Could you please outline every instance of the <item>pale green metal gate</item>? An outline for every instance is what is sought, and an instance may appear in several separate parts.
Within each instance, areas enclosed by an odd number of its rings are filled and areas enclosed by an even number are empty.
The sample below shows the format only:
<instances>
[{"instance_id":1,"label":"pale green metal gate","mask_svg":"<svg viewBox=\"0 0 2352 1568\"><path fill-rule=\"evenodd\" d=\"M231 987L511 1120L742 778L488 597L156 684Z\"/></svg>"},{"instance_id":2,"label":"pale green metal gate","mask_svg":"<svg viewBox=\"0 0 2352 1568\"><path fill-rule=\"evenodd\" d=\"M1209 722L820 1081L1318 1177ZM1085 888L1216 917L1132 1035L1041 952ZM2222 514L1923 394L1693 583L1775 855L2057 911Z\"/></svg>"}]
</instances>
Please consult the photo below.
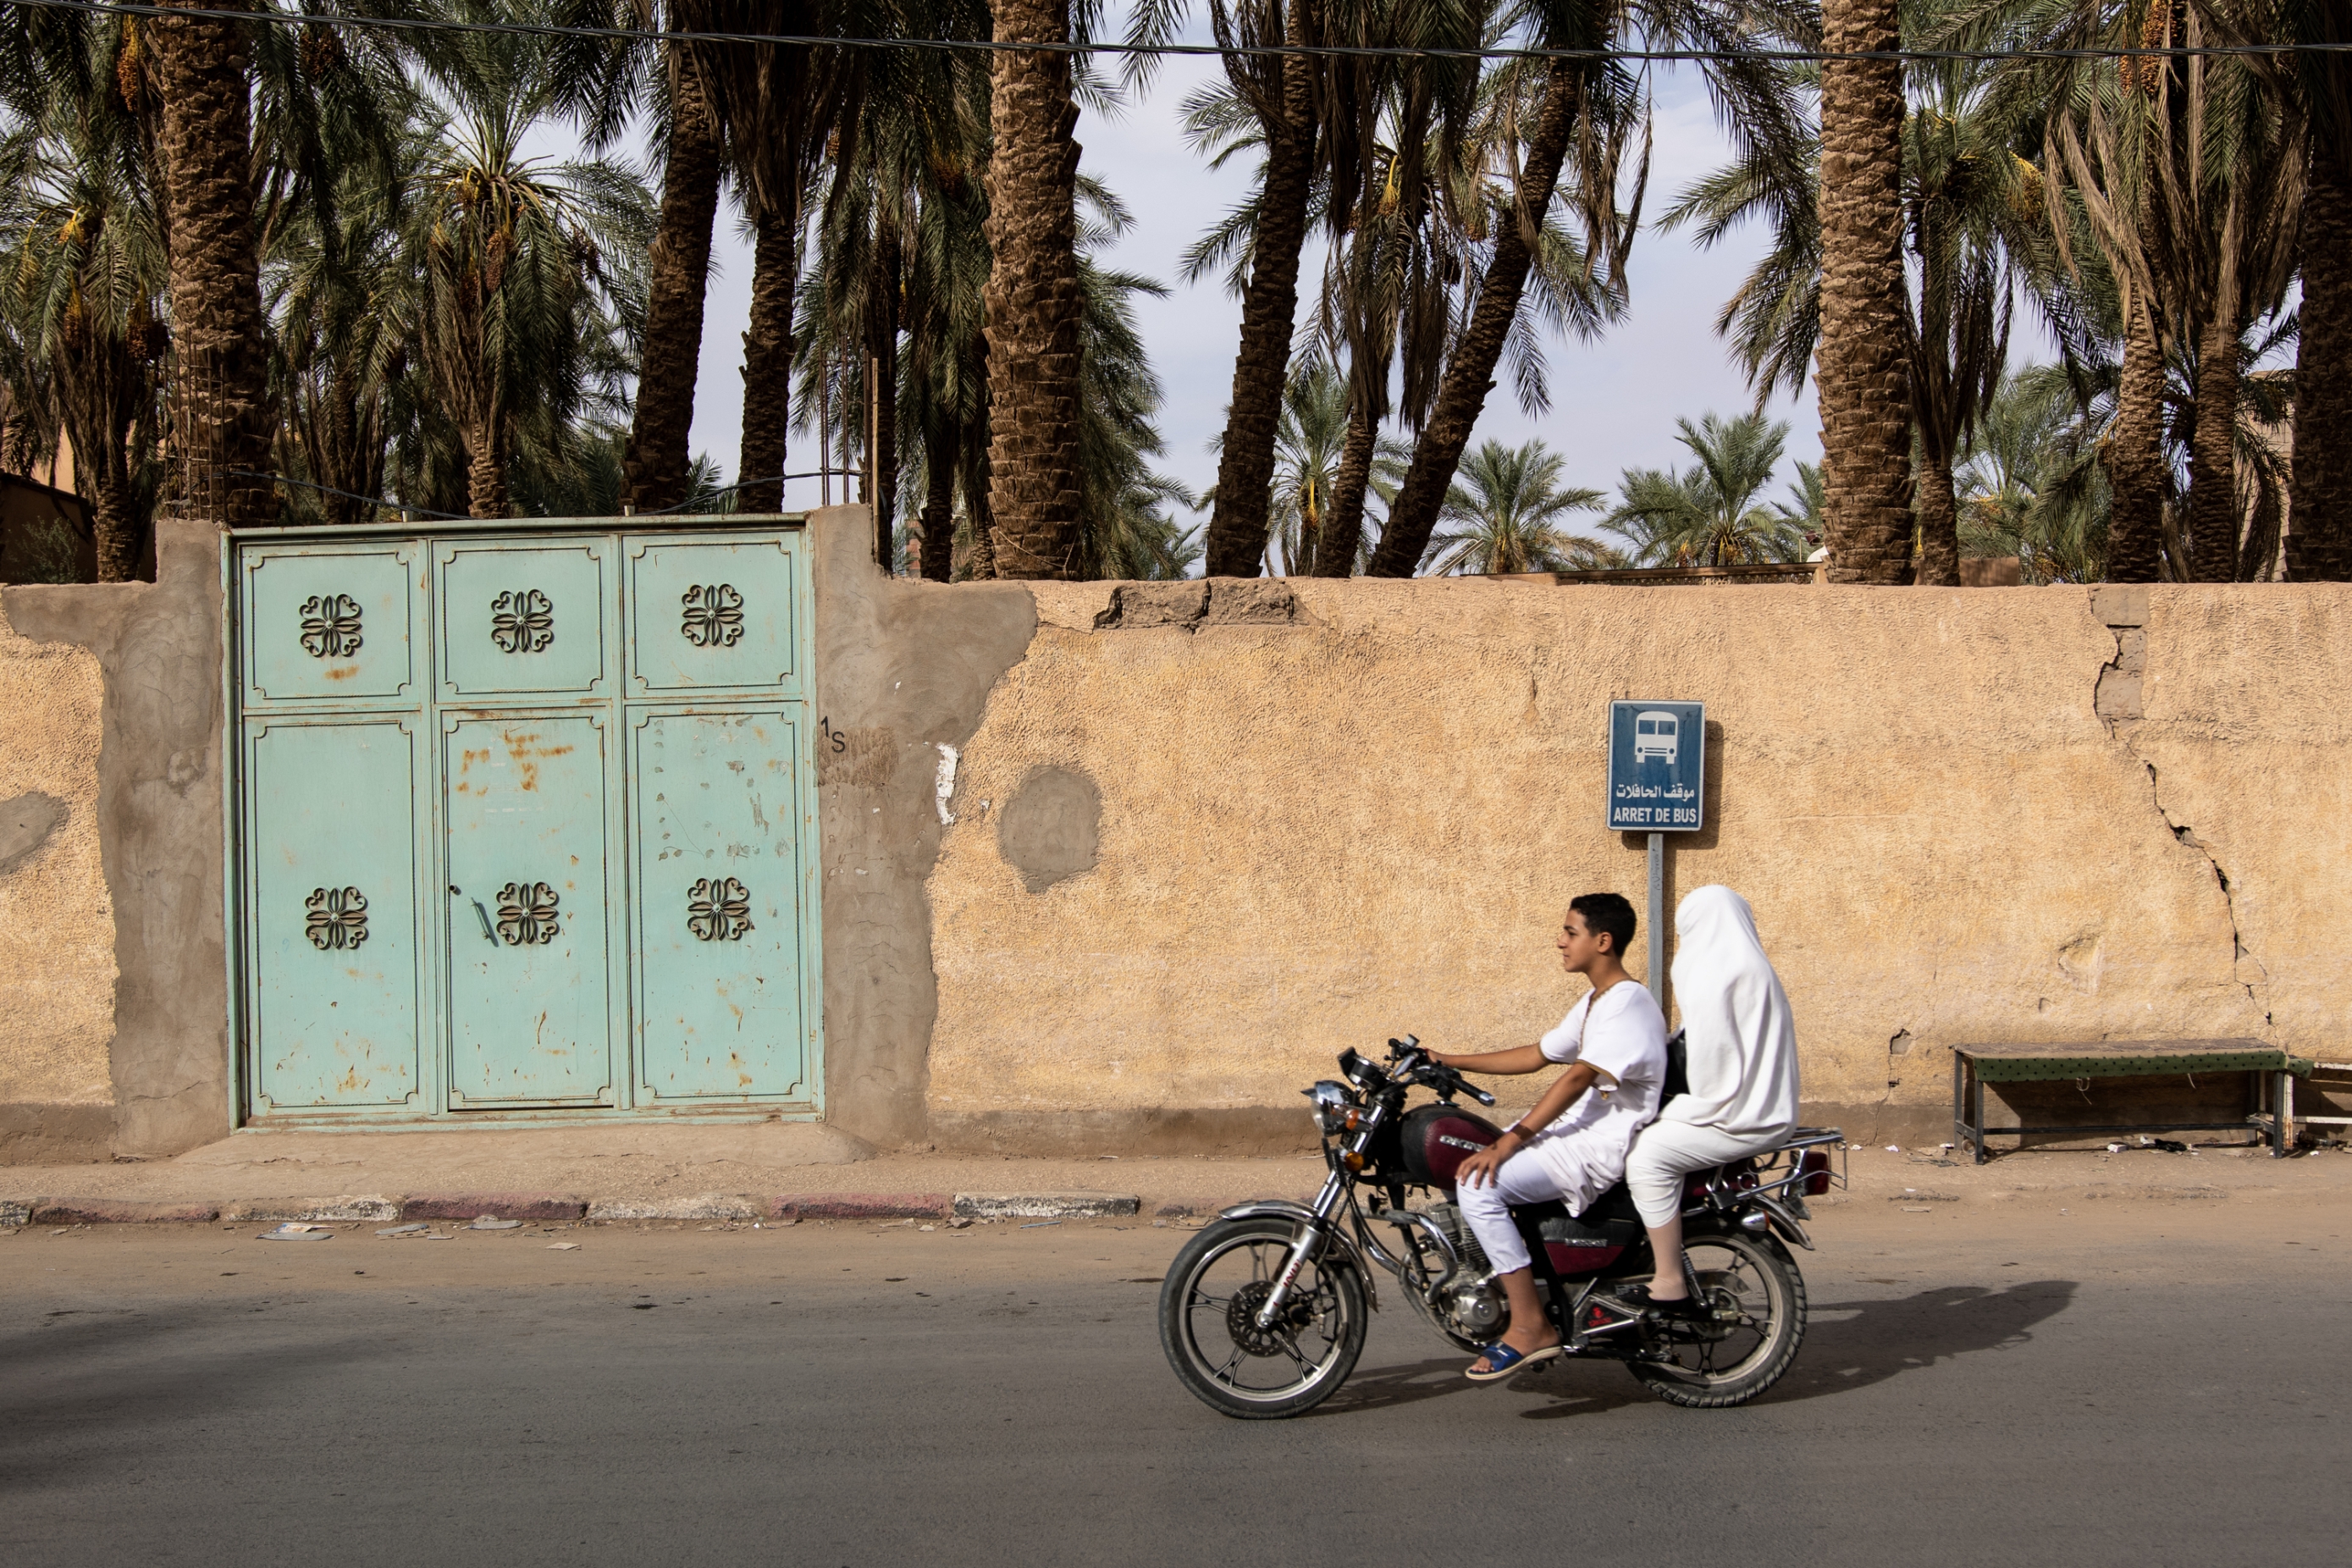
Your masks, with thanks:
<instances>
[{"instance_id":1,"label":"pale green metal gate","mask_svg":"<svg viewBox=\"0 0 2352 1568\"><path fill-rule=\"evenodd\" d=\"M821 1003L808 573L796 521L697 519L666 529L562 522L235 534L229 556L233 744L230 908L243 1110L249 1121L516 1118L694 1112L821 1113Z\"/></svg>"}]
</instances>

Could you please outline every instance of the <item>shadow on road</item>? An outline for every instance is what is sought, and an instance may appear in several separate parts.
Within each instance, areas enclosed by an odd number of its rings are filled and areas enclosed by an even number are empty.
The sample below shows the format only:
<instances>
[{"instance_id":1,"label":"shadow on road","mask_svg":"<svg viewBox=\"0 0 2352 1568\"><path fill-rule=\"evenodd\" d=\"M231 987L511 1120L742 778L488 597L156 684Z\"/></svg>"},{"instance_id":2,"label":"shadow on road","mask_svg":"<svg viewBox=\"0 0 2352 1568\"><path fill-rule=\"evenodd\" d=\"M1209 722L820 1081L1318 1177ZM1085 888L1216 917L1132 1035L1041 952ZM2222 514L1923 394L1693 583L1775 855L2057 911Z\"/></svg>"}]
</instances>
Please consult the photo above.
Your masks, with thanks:
<instances>
[{"instance_id":1,"label":"shadow on road","mask_svg":"<svg viewBox=\"0 0 2352 1568\"><path fill-rule=\"evenodd\" d=\"M1789 1403L1848 1392L1965 1354L2003 1350L2031 1341L2033 1327L2066 1310L2079 1288L2074 1280L2034 1280L2002 1289L1948 1285L1898 1299L1815 1303L1795 1366L1759 1404ZM1461 1373L1475 1357L1460 1352L1444 1357L1358 1372L1349 1384L1315 1412L1313 1418L1356 1415L1479 1389ZM1552 1420L1648 1402L1654 1397L1628 1379L1621 1391L1603 1392L1589 1386L1590 1373L1606 1362L1558 1361L1526 1375L1512 1386L1553 1396L1550 1403L1517 1412L1524 1420Z\"/></svg>"}]
</instances>

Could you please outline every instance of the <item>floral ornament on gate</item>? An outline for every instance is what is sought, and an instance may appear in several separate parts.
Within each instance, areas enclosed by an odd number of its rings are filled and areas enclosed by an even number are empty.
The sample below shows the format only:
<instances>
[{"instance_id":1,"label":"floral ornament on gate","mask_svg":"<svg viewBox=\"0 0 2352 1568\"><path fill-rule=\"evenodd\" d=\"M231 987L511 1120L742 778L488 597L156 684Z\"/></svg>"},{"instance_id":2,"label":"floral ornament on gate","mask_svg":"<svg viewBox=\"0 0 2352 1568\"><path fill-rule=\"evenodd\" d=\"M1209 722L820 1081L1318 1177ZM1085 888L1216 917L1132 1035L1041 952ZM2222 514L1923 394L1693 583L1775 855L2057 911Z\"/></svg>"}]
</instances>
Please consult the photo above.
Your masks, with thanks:
<instances>
[{"instance_id":1,"label":"floral ornament on gate","mask_svg":"<svg viewBox=\"0 0 2352 1568\"><path fill-rule=\"evenodd\" d=\"M743 596L729 584L689 586L682 596L682 634L692 646L705 648L735 646L744 634Z\"/></svg>"},{"instance_id":2,"label":"floral ornament on gate","mask_svg":"<svg viewBox=\"0 0 2352 1568\"><path fill-rule=\"evenodd\" d=\"M300 605L300 645L310 655L322 659L346 658L357 653L362 646L361 604L348 595L312 595Z\"/></svg>"},{"instance_id":3,"label":"floral ornament on gate","mask_svg":"<svg viewBox=\"0 0 2352 1568\"><path fill-rule=\"evenodd\" d=\"M498 893L499 913L497 928L499 937L509 946L551 943L560 930L557 893L545 882L508 884Z\"/></svg>"},{"instance_id":4,"label":"floral ornament on gate","mask_svg":"<svg viewBox=\"0 0 2352 1568\"><path fill-rule=\"evenodd\" d=\"M500 593L492 600L492 640L503 651L509 654L534 653L546 648L552 641L551 602L546 594L537 589Z\"/></svg>"},{"instance_id":5,"label":"floral ornament on gate","mask_svg":"<svg viewBox=\"0 0 2352 1568\"><path fill-rule=\"evenodd\" d=\"M367 939L367 900L356 887L316 889L305 900L307 914L305 934L320 951L355 950Z\"/></svg>"},{"instance_id":6,"label":"floral ornament on gate","mask_svg":"<svg viewBox=\"0 0 2352 1568\"><path fill-rule=\"evenodd\" d=\"M703 942L739 940L754 927L749 916L749 895L746 884L734 878L698 879L688 890L689 929L693 935Z\"/></svg>"}]
</instances>

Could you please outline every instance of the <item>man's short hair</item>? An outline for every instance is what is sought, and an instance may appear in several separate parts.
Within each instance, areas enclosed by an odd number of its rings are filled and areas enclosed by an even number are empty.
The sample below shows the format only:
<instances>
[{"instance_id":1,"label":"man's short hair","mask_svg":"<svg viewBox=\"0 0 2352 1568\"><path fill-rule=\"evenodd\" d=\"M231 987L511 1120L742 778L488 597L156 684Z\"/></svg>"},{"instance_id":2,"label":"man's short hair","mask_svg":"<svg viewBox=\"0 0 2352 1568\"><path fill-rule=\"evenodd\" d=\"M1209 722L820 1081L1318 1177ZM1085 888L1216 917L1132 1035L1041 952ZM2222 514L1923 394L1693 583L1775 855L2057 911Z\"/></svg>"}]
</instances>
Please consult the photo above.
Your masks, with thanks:
<instances>
[{"instance_id":1,"label":"man's short hair","mask_svg":"<svg viewBox=\"0 0 2352 1568\"><path fill-rule=\"evenodd\" d=\"M1582 916L1589 931L1596 934L1606 933L1613 939L1612 951L1621 960L1629 949L1636 931L1637 920L1634 909L1627 899L1616 892L1592 892L1577 896L1570 902L1570 909Z\"/></svg>"}]
</instances>

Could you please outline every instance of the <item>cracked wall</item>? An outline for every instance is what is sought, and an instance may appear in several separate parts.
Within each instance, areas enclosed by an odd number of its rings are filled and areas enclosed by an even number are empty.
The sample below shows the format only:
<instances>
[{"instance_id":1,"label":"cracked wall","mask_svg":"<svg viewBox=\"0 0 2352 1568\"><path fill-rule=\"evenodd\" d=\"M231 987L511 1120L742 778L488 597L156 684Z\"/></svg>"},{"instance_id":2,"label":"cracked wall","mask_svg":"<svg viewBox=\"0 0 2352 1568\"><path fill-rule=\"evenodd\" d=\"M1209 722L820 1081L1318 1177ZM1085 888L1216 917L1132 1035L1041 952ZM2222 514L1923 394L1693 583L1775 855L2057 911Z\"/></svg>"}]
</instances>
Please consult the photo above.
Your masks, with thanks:
<instances>
[{"instance_id":1,"label":"cracked wall","mask_svg":"<svg viewBox=\"0 0 2352 1568\"><path fill-rule=\"evenodd\" d=\"M1037 584L1040 628L962 752L955 813L930 883L940 1011L929 1058L930 1131L944 1142L992 1148L1260 1147L1301 1136L1297 1094L1339 1052L1409 1030L1454 1050L1521 1045L1554 1023L1581 990L1559 973L1549 940L1568 896L1608 887L1643 901L1643 842L1600 827L1606 704L1618 696L1706 699L1710 724L1709 831L1675 847L1669 895L1720 880L1748 894L1796 1006L1810 1108L1868 1137L1947 1137L1952 1045L1969 1042L2324 1035L2341 1003L2344 940L2321 914L2352 892L2334 699L2343 659L2296 649L2345 643L2352 600L2320 588L1913 590L1564 586L1516 581L1315 582L1253 586L1246 612L1218 625L1219 585ZM1033 893L1003 852L990 815L1039 768L1082 773L1100 793L1097 864ZM2282 801L2307 790L2328 803L2298 827ZM2242 694L2299 659L2291 688Z\"/></svg>"},{"instance_id":2,"label":"cracked wall","mask_svg":"<svg viewBox=\"0 0 2352 1568\"><path fill-rule=\"evenodd\" d=\"M2156 805L2183 849L2204 863L2233 930L2231 973L2252 1016L2268 1018L2267 1037L2293 1050L2346 1060L2347 924L2352 922L2352 719L2345 695L2352 687L2352 589L2332 584L2160 586L2149 595L2143 713L2120 728L2120 739L2146 765Z\"/></svg>"}]
</instances>

